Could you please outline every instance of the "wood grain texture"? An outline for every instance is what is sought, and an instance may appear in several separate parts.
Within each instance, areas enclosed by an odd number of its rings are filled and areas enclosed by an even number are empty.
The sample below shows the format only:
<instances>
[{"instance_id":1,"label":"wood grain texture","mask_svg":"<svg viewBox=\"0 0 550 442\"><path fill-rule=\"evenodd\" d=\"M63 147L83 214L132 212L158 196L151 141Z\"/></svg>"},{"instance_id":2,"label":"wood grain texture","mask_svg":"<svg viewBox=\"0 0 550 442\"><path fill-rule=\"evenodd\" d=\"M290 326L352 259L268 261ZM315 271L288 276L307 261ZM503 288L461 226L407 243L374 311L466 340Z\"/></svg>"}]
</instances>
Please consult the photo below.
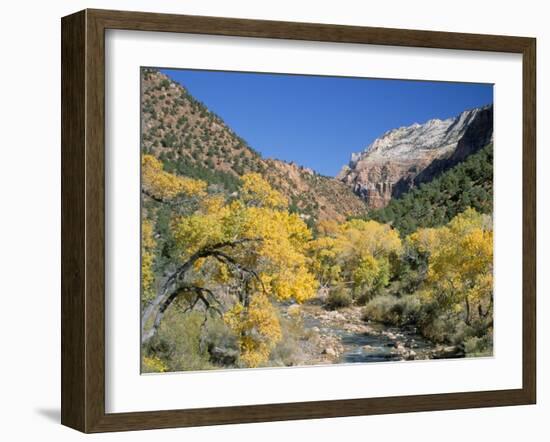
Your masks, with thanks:
<instances>
[{"instance_id":1,"label":"wood grain texture","mask_svg":"<svg viewBox=\"0 0 550 442\"><path fill-rule=\"evenodd\" d=\"M61 134L62 146L61 169L61 212L62 254L61 277L62 281L61 312L62 327L61 340L61 369L62 381L61 420L63 424L80 429L85 428L85 384L83 375L86 369L85 358L86 351L85 340L85 256L85 199L84 190L85 160L84 156L85 148L85 55L83 48L85 37L84 29L85 21L85 12L80 12L63 19L62 34L62 97L62 127Z\"/></svg>"},{"instance_id":2,"label":"wood grain texture","mask_svg":"<svg viewBox=\"0 0 550 442\"><path fill-rule=\"evenodd\" d=\"M486 51L512 52L521 53L531 39L523 37L443 32L339 25L227 18L120 11L99 10L87 10L94 18L102 22L106 29L119 29L234 36L345 43L355 43L381 45Z\"/></svg>"},{"instance_id":3,"label":"wood grain texture","mask_svg":"<svg viewBox=\"0 0 550 442\"><path fill-rule=\"evenodd\" d=\"M86 410L86 431L91 431L101 420L105 413L105 207L105 71L104 28L99 20L92 19L90 12L86 11L87 18L86 35L86 102L87 106L86 121L86 192L86 309L86 343L87 347L86 374L87 399Z\"/></svg>"},{"instance_id":4,"label":"wood grain texture","mask_svg":"<svg viewBox=\"0 0 550 442\"><path fill-rule=\"evenodd\" d=\"M536 107L536 39L531 39L523 50L523 171L523 263L523 364L523 388L531 403L536 403L536 245Z\"/></svg>"},{"instance_id":5,"label":"wood grain texture","mask_svg":"<svg viewBox=\"0 0 550 442\"><path fill-rule=\"evenodd\" d=\"M536 294L536 169L535 40L530 38L344 26L114 11L87 10L62 18L62 423L84 432L96 432L316 418L527 404L534 404L536 396L535 308ZM106 29L120 29L333 42L519 53L523 55L523 370L523 388L511 390L311 402L112 414L105 414L105 102L105 70L104 35Z\"/></svg>"}]
</instances>

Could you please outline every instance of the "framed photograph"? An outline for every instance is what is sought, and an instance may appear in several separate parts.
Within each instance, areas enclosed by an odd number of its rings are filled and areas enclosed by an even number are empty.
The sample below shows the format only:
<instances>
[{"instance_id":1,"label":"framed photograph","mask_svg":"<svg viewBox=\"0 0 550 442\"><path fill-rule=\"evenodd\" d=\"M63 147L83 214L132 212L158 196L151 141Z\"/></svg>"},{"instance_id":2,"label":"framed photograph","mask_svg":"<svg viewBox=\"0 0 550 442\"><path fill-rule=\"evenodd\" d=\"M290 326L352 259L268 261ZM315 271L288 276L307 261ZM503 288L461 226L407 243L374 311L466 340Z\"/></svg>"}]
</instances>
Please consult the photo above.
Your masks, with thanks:
<instances>
[{"instance_id":1,"label":"framed photograph","mask_svg":"<svg viewBox=\"0 0 550 442\"><path fill-rule=\"evenodd\" d=\"M62 18L62 423L84 432L97 432L530 404L536 401L535 288L536 275L535 38L98 10L87 10Z\"/></svg>"}]
</instances>

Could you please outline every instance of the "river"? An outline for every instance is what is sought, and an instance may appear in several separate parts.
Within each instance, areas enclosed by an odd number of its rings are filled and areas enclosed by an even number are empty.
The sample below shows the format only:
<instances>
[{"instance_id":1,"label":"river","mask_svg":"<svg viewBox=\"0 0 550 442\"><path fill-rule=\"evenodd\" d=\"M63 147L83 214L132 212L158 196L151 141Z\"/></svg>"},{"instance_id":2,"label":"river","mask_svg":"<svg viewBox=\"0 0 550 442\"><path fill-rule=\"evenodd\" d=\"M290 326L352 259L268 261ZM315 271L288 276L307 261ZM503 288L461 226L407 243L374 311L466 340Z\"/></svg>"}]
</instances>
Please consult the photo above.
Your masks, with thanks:
<instances>
[{"instance_id":1,"label":"river","mask_svg":"<svg viewBox=\"0 0 550 442\"><path fill-rule=\"evenodd\" d=\"M309 349L311 359L308 363L359 363L410 360L429 359L441 357L442 352L448 352L449 348L436 345L421 336L414 327L395 327L378 323L366 322L361 319L361 307L350 307L335 311L328 311L318 304L305 304L300 307L302 321L304 329L310 330L317 335L317 345Z\"/></svg>"}]
</instances>

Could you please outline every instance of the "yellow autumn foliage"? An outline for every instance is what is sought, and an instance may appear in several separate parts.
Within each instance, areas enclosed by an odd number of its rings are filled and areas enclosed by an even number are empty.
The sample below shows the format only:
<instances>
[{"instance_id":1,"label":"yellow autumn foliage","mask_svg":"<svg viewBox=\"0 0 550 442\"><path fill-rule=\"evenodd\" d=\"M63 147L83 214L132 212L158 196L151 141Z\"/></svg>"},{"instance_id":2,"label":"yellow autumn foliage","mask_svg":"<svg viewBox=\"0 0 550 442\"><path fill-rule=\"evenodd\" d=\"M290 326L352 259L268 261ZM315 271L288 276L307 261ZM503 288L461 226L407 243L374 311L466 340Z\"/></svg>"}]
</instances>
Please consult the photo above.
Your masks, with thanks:
<instances>
[{"instance_id":1,"label":"yellow autumn foliage","mask_svg":"<svg viewBox=\"0 0 550 442\"><path fill-rule=\"evenodd\" d=\"M391 228L388 224L384 224L371 220L368 221L356 219L342 224L336 237L337 239L336 249L338 254L344 257L344 260L355 260L367 254L376 257L389 255L391 253L400 253L402 246L401 240L397 231Z\"/></svg>"},{"instance_id":2,"label":"yellow autumn foliage","mask_svg":"<svg viewBox=\"0 0 550 442\"><path fill-rule=\"evenodd\" d=\"M311 232L298 215L267 207L248 207L238 200L223 207L217 207L215 211L207 210L197 212L189 216L180 217L174 224L173 233L181 253L181 259L184 260L199 250L221 243L229 243L247 240L230 249L231 256L244 266L254 270L263 284L256 280L251 282L255 290L261 290L279 300L293 299L302 302L314 296L318 286L316 279L309 271L306 257L304 253L307 243L311 238Z\"/></svg>"},{"instance_id":3,"label":"yellow autumn foliage","mask_svg":"<svg viewBox=\"0 0 550 442\"><path fill-rule=\"evenodd\" d=\"M307 250L311 259L309 263L312 271L324 285L332 285L341 283L365 293L381 288L388 283L389 271L389 257L393 254L398 255L402 249L402 244L398 233L388 225L369 220L352 220L338 225L332 222L326 222L322 223L319 230L320 236L308 243Z\"/></svg>"},{"instance_id":4,"label":"yellow autumn foliage","mask_svg":"<svg viewBox=\"0 0 550 442\"><path fill-rule=\"evenodd\" d=\"M154 254L154 250L156 246L156 242L153 235L153 223L149 220L145 219L142 223L141 232L142 236L141 243L141 275L142 289L143 293L142 298L146 300L150 299L153 295L152 291L154 280L153 266Z\"/></svg>"},{"instance_id":5,"label":"yellow autumn foliage","mask_svg":"<svg viewBox=\"0 0 550 442\"><path fill-rule=\"evenodd\" d=\"M142 369L144 373L159 373L166 372L168 369L167 365L159 358L155 356L150 357L145 355L142 360Z\"/></svg>"},{"instance_id":6,"label":"yellow autumn foliage","mask_svg":"<svg viewBox=\"0 0 550 442\"><path fill-rule=\"evenodd\" d=\"M410 241L429 253L429 265L426 283L427 293L456 311L464 311L468 322L474 311L473 307L480 305L484 308L488 308L492 301L493 277L493 233L490 221L487 217L478 213L471 208L451 220L447 226L433 229L423 229L410 236Z\"/></svg>"},{"instance_id":7,"label":"yellow autumn foliage","mask_svg":"<svg viewBox=\"0 0 550 442\"><path fill-rule=\"evenodd\" d=\"M284 195L272 188L270 184L258 173L248 173L242 176L241 200L248 206L259 206L271 208L286 209L288 206L288 201Z\"/></svg>"},{"instance_id":8,"label":"yellow autumn foliage","mask_svg":"<svg viewBox=\"0 0 550 442\"><path fill-rule=\"evenodd\" d=\"M368 285L373 285L376 279L380 272L381 268L380 262L376 260L373 256L369 254L364 254L360 259L357 266L353 272L353 279L355 286Z\"/></svg>"},{"instance_id":9,"label":"yellow autumn foliage","mask_svg":"<svg viewBox=\"0 0 550 442\"><path fill-rule=\"evenodd\" d=\"M428 253L433 250L437 250L440 246L442 240L446 235L448 228L445 226L437 228L423 228L409 235L406 240L408 244L415 248L422 253Z\"/></svg>"},{"instance_id":10,"label":"yellow autumn foliage","mask_svg":"<svg viewBox=\"0 0 550 442\"><path fill-rule=\"evenodd\" d=\"M279 321L276 310L264 294L258 293L251 297L250 305L246 309L241 303L237 303L223 316L226 323L239 337L240 346L241 352L240 359L243 364L248 367L257 367L264 363L268 360L270 353L273 348L281 339L282 335Z\"/></svg>"},{"instance_id":11,"label":"yellow autumn foliage","mask_svg":"<svg viewBox=\"0 0 550 442\"><path fill-rule=\"evenodd\" d=\"M243 364L250 367L259 366L265 362L274 346L281 338L279 321L272 301L294 300L299 303L316 296L318 281L310 271L306 248L312 237L311 231L300 217L287 211L288 202L284 196L275 190L258 174L248 174L242 177L243 184L238 199L227 201L222 195L206 195L202 186L197 186L192 192L185 188L184 194L198 197L198 202L192 212L174 216L170 226L179 262L184 263L196 254L215 248L222 255L208 254L194 261L190 271L186 275L186 283L211 290L223 288L234 290L235 285L242 284L243 274L248 281L238 290L246 290L245 301L237 301L224 315L225 321L238 337L241 350L240 359ZM154 159L145 159L155 178L147 182L155 189L155 196L166 198L179 194L184 187L174 181L176 177L160 170Z\"/></svg>"},{"instance_id":12,"label":"yellow autumn foliage","mask_svg":"<svg viewBox=\"0 0 550 442\"><path fill-rule=\"evenodd\" d=\"M170 200L180 194L188 196L204 196L207 186L204 181L178 176L164 171L162 164L157 158L151 155L142 155L142 188L153 197L163 200Z\"/></svg>"}]
</instances>

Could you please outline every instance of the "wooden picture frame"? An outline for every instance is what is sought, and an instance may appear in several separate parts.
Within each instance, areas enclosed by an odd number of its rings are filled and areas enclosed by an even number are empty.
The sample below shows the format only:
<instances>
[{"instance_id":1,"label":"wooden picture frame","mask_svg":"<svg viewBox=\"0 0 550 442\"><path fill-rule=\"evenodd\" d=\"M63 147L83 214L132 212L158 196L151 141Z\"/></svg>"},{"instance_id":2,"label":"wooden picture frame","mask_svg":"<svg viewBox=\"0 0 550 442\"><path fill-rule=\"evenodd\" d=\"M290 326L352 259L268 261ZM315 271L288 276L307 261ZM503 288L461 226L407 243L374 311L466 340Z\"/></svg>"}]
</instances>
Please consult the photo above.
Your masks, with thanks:
<instances>
[{"instance_id":1,"label":"wooden picture frame","mask_svg":"<svg viewBox=\"0 0 550 442\"><path fill-rule=\"evenodd\" d=\"M301 23L99 10L84 10L62 19L62 358L62 424L84 432L98 432L334 417L529 404L534 404L536 399L536 87L536 42L533 38ZM523 384L519 389L290 403L109 414L105 412L105 164L105 29L154 31L297 40L516 53L523 56L523 358Z\"/></svg>"}]
</instances>

